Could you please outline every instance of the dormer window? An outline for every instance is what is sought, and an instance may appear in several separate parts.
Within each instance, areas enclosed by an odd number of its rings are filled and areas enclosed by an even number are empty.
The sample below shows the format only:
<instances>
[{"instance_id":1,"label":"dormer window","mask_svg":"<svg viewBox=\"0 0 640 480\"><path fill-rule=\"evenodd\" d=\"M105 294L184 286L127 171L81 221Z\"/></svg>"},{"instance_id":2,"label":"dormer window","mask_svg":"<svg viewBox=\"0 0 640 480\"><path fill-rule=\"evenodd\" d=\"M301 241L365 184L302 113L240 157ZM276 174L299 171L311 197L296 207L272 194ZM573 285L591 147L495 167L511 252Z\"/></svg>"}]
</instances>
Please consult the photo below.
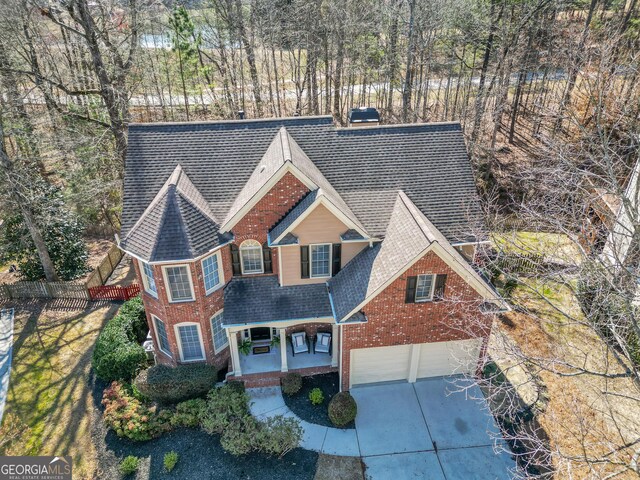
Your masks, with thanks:
<instances>
[{"instance_id":1,"label":"dormer window","mask_svg":"<svg viewBox=\"0 0 640 480\"><path fill-rule=\"evenodd\" d=\"M240 246L240 257L242 270L242 274L259 274L264 273L264 268L262 247L259 242L252 240L245 240Z\"/></svg>"}]
</instances>

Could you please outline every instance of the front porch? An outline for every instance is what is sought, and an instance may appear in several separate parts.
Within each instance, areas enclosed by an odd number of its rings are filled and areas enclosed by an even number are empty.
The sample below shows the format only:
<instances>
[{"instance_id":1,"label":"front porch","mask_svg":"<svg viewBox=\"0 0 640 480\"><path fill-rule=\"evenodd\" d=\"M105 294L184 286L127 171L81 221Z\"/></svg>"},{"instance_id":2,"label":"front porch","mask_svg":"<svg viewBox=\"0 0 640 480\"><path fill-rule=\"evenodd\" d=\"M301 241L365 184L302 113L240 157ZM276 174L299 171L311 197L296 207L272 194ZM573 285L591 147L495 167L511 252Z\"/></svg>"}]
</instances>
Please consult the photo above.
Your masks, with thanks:
<instances>
[{"instance_id":1,"label":"front porch","mask_svg":"<svg viewBox=\"0 0 640 480\"><path fill-rule=\"evenodd\" d=\"M334 320L326 284L315 284L280 287L276 275L262 277L234 278L225 289L224 327L227 333L231 356L231 371L228 377L244 380L248 377L262 376L277 379L283 372L295 371L299 373L334 370L338 367L339 351L339 329ZM316 347L316 341L319 337L323 344ZM294 337L296 341L296 351L294 356L293 341Z\"/></svg>"},{"instance_id":2,"label":"front porch","mask_svg":"<svg viewBox=\"0 0 640 480\"><path fill-rule=\"evenodd\" d=\"M283 370L282 359L282 355L280 347L271 348L269 353L257 354L251 353L248 355L240 354L240 366L242 375L271 372L292 371L315 367L332 366L332 355L325 353L302 353L294 356L289 344L286 355L286 366L287 370Z\"/></svg>"}]
</instances>

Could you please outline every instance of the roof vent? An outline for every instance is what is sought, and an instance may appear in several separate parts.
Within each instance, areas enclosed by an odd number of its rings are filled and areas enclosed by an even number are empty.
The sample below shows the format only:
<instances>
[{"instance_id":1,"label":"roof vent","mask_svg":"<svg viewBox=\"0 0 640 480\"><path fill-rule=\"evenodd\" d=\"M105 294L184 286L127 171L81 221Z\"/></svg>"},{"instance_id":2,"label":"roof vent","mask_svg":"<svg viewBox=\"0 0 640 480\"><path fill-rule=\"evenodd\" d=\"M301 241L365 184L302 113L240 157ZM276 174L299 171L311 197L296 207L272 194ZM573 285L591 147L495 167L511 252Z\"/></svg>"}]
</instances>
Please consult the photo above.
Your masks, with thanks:
<instances>
[{"instance_id":1,"label":"roof vent","mask_svg":"<svg viewBox=\"0 0 640 480\"><path fill-rule=\"evenodd\" d=\"M238 117L240 120L244 120L245 118L245 114L244 110L239 110L237 113Z\"/></svg>"},{"instance_id":2,"label":"roof vent","mask_svg":"<svg viewBox=\"0 0 640 480\"><path fill-rule=\"evenodd\" d=\"M259 172L259 173L263 173L265 171L266 167L265 165L261 165Z\"/></svg>"},{"instance_id":3,"label":"roof vent","mask_svg":"<svg viewBox=\"0 0 640 480\"><path fill-rule=\"evenodd\" d=\"M349 122L349 126L374 126L380 124L380 117L379 113L376 108L370 107L362 107L358 108L355 108L350 111L348 117Z\"/></svg>"}]
</instances>

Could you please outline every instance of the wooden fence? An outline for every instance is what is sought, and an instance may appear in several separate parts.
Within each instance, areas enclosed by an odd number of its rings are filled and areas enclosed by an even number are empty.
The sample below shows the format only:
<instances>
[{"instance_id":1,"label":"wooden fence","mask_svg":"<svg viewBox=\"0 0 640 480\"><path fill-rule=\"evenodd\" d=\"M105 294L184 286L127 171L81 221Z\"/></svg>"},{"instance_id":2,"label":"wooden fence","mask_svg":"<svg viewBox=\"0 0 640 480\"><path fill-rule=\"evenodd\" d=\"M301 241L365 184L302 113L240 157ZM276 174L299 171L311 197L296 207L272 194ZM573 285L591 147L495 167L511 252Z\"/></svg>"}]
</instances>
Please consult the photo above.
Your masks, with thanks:
<instances>
[{"instance_id":1,"label":"wooden fence","mask_svg":"<svg viewBox=\"0 0 640 480\"><path fill-rule=\"evenodd\" d=\"M136 296L140 293L140 285L135 283L128 286L108 285L93 287L88 289L91 300L123 300L125 301Z\"/></svg>"},{"instance_id":2,"label":"wooden fence","mask_svg":"<svg viewBox=\"0 0 640 480\"><path fill-rule=\"evenodd\" d=\"M116 286L103 286L123 257L123 252L114 244L100 263L84 283L33 281L24 281L11 284L0 285L0 300L44 298L49 299L56 298L91 300L127 300L137 295L141 289L139 285L133 284L126 287Z\"/></svg>"},{"instance_id":3,"label":"wooden fence","mask_svg":"<svg viewBox=\"0 0 640 480\"><path fill-rule=\"evenodd\" d=\"M124 255L124 253L114 244L113 244L107 254L86 281L87 288L90 288L104 285L119 263Z\"/></svg>"}]
</instances>

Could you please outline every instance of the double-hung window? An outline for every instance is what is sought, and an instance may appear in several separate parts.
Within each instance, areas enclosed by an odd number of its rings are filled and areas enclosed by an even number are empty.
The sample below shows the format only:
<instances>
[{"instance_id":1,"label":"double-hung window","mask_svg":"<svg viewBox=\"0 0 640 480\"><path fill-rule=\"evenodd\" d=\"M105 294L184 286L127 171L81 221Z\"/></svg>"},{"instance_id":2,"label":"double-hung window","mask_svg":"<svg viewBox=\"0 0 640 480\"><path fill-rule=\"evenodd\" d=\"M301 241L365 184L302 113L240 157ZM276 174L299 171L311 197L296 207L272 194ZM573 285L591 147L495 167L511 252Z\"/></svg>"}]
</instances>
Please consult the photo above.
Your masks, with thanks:
<instances>
[{"instance_id":1,"label":"double-hung window","mask_svg":"<svg viewBox=\"0 0 640 480\"><path fill-rule=\"evenodd\" d=\"M427 274L423 274L417 276L415 299L416 302L422 302L429 301L433 300L433 294L435 283L434 279L435 275Z\"/></svg>"},{"instance_id":2,"label":"double-hung window","mask_svg":"<svg viewBox=\"0 0 640 480\"><path fill-rule=\"evenodd\" d=\"M171 356L170 350L170 346L166 329L164 322L157 317L153 316L154 325L155 327L158 345L159 349L164 353Z\"/></svg>"},{"instance_id":3,"label":"double-hung window","mask_svg":"<svg viewBox=\"0 0 640 480\"><path fill-rule=\"evenodd\" d=\"M316 245L310 245L311 267L311 277L331 277L331 244L318 244Z\"/></svg>"},{"instance_id":4,"label":"double-hung window","mask_svg":"<svg viewBox=\"0 0 640 480\"><path fill-rule=\"evenodd\" d=\"M180 349L181 361L186 362L205 360L203 345L201 339L200 330L198 324L180 324L176 326Z\"/></svg>"},{"instance_id":5,"label":"double-hung window","mask_svg":"<svg viewBox=\"0 0 640 480\"><path fill-rule=\"evenodd\" d=\"M214 348L215 352L218 353L224 348L228 345L228 340L226 332L222 325L223 323L223 313L224 312L220 311L211 318L211 325Z\"/></svg>"},{"instance_id":6,"label":"double-hung window","mask_svg":"<svg viewBox=\"0 0 640 480\"><path fill-rule=\"evenodd\" d=\"M146 292L153 296L157 298L158 295L152 266L146 262L140 261L139 264L142 275L143 285Z\"/></svg>"},{"instance_id":7,"label":"double-hung window","mask_svg":"<svg viewBox=\"0 0 640 480\"><path fill-rule=\"evenodd\" d=\"M182 265L178 266L164 266L165 278L167 285L167 291L170 302L181 302L194 300L193 290L191 282L191 278L189 268L187 265Z\"/></svg>"},{"instance_id":8,"label":"double-hung window","mask_svg":"<svg viewBox=\"0 0 640 480\"><path fill-rule=\"evenodd\" d=\"M202 260L202 267L203 271L204 283L206 294L208 294L218 289L223 284L221 265L221 263L218 252Z\"/></svg>"},{"instance_id":9,"label":"double-hung window","mask_svg":"<svg viewBox=\"0 0 640 480\"><path fill-rule=\"evenodd\" d=\"M259 242L252 240L245 240L240 247L240 254L242 270L242 274L258 274L264 272L263 265L262 247Z\"/></svg>"}]
</instances>

